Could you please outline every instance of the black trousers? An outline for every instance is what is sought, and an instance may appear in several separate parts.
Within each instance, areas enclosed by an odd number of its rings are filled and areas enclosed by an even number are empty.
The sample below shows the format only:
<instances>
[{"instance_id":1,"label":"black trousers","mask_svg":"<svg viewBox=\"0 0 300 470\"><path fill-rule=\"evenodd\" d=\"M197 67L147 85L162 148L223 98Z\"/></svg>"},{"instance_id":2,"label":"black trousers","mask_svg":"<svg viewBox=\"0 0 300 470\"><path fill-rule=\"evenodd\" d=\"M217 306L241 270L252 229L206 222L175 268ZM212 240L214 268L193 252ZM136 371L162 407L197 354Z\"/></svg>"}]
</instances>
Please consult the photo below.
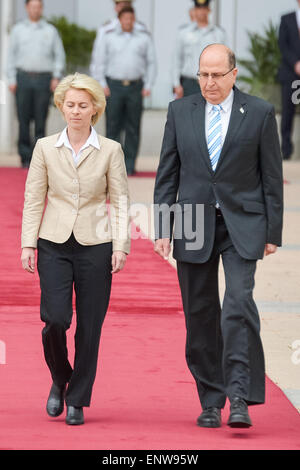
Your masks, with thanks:
<instances>
[{"instance_id":1,"label":"black trousers","mask_svg":"<svg viewBox=\"0 0 300 470\"><path fill-rule=\"evenodd\" d=\"M51 77L51 73L29 73L18 70L17 77L17 90L16 95L17 113L19 125L18 150L22 164L28 166L31 160L33 149L37 140L45 136L45 130L51 93L50 89ZM31 140L30 129L30 125L33 120L34 124L34 138Z\"/></svg>"},{"instance_id":2,"label":"black trousers","mask_svg":"<svg viewBox=\"0 0 300 470\"><path fill-rule=\"evenodd\" d=\"M196 264L181 262L177 263L178 276L181 290L186 322L187 335L186 340L186 358L188 366L196 382L200 401L203 409L212 406L223 408L227 397L231 399L236 396L243 398L249 405L263 403L265 398L265 379L264 356L260 335L260 322L257 309L252 295L254 284L254 276L256 268L256 260L247 260L240 257L231 242L224 220L221 216L217 216L215 240L213 252L209 260L202 264ZM222 308L219 301L218 274L220 257L222 257L226 283L226 288Z\"/></svg>"},{"instance_id":3,"label":"black trousers","mask_svg":"<svg viewBox=\"0 0 300 470\"><path fill-rule=\"evenodd\" d=\"M42 332L42 337L45 359L50 371L53 382L60 386L68 383L66 398L66 404L73 406L89 406L96 373L101 330L108 306L111 289L111 266L112 244L108 243L91 246L80 245L72 234L67 242L59 244L43 239L38 239L38 270L40 278L41 294L41 318L45 325ZM76 297L76 315L75 352L73 369L68 359L66 332L71 324L73 314L72 301L74 288Z\"/></svg>"},{"instance_id":4,"label":"black trousers","mask_svg":"<svg viewBox=\"0 0 300 470\"><path fill-rule=\"evenodd\" d=\"M285 82L281 84L282 106L281 132L282 141L281 144L282 154L284 159L289 159L293 152L293 148L292 135L294 118L296 109L295 105L292 100L292 95L295 91L292 87L292 82Z\"/></svg>"},{"instance_id":5,"label":"black trousers","mask_svg":"<svg viewBox=\"0 0 300 470\"><path fill-rule=\"evenodd\" d=\"M132 174L135 168L135 163L138 153L140 142L140 132L143 107L143 99L142 94L143 84L142 80L125 84L121 81L107 78L107 82L110 89L111 95L107 100L106 115L106 137L117 141L122 144L125 157L125 163L128 174ZM124 139L122 139L122 133L124 133Z\"/></svg>"}]
</instances>

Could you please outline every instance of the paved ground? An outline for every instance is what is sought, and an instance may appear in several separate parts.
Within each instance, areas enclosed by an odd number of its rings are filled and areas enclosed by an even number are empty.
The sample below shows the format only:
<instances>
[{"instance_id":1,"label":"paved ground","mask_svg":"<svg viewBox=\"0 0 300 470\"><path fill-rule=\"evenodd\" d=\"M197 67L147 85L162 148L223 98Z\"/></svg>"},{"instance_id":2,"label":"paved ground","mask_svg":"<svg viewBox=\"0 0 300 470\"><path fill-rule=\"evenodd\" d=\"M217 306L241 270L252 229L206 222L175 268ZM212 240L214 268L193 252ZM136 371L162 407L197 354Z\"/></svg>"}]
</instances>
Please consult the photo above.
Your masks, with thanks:
<instances>
[{"instance_id":1,"label":"paved ground","mask_svg":"<svg viewBox=\"0 0 300 470\"><path fill-rule=\"evenodd\" d=\"M283 246L276 254L268 257L258 263L256 279L255 297L260 311L262 336L265 350L267 374L285 393L300 413L300 235L300 160L294 160L289 162L284 162L285 192L285 208ZM160 144L165 114L153 112L149 114L144 126L151 129L155 134L155 138L143 140L142 145L143 156L139 157L136 168L141 171L155 171L158 163L158 149ZM149 209L152 199L154 182L153 178L130 178L129 183L132 203L142 203ZM144 233L153 234L151 212L149 211L137 213L135 222L139 224ZM0 155L0 166L19 166L19 159L17 155ZM220 276L220 282L222 293L224 290L224 281L222 270ZM169 262L175 267L174 261L171 256ZM56 121L56 126L61 125L61 121ZM55 131L54 124L50 131Z\"/></svg>"}]
</instances>

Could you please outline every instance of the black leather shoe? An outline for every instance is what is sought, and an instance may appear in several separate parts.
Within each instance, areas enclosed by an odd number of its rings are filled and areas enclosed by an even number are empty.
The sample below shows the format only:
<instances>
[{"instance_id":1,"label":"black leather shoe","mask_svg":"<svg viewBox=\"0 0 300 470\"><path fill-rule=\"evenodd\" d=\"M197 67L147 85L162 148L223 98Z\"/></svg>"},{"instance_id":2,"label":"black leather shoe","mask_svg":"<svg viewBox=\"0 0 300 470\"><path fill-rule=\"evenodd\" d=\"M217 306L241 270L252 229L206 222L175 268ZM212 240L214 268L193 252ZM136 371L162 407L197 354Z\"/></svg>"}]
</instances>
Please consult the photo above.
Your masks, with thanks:
<instances>
[{"instance_id":1,"label":"black leather shoe","mask_svg":"<svg viewBox=\"0 0 300 470\"><path fill-rule=\"evenodd\" d=\"M248 428L252 426L252 423L250 417L248 413L248 407L246 402L242 399L238 397L235 397L231 402L229 419L227 425L233 428Z\"/></svg>"},{"instance_id":2,"label":"black leather shoe","mask_svg":"<svg viewBox=\"0 0 300 470\"><path fill-rule=\"evenodd\" d=\"M67 406L67 410L66 423L69 425L79 425L84 424L84 419L83 408L81 407Z\"/></svg>"},{"instance_id":3,"label":"black leather shoe","mask_svg":"<svg viewBox=\"0 0 300 470\"><path fill-rule=\"evenodd\" d=\"M64 406L64 398L66 389L66 385L60 387L53 383L48 397L46 409L49 416L53 417L57 417L63 412Z\"/></svg>"},{"instance_id":4,"label":"black leather shoe","mask_svg":"<svg viewBox=\"0 0 300 470\"><path fill-rule=\"evenodd\" d=\"M210 407L208 408L203 410L203 411L197 420L197 425L203 427L216 428L221 427L221 409L216 407Z\"/></svg>"}]
</instances>

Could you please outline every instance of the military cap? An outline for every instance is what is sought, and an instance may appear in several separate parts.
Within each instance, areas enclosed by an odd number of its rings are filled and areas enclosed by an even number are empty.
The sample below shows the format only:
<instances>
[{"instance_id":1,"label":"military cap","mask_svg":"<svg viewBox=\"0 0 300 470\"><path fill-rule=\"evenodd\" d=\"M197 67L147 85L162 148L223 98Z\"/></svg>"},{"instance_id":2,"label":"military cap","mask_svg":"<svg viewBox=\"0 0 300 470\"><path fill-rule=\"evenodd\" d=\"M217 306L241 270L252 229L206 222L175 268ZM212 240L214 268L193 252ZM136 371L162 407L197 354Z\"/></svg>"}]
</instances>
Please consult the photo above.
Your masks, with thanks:
<instances>
[{"instance_id":1,"label":"military cap","mask_svg":"<svg viewBox=\"0 0 300 470\"><path fill-rule=\"evenodd\" d=\"M194 0L195 6L196 7L209 7L210 1L211 0Z\"/></svg>"}]
</instances>

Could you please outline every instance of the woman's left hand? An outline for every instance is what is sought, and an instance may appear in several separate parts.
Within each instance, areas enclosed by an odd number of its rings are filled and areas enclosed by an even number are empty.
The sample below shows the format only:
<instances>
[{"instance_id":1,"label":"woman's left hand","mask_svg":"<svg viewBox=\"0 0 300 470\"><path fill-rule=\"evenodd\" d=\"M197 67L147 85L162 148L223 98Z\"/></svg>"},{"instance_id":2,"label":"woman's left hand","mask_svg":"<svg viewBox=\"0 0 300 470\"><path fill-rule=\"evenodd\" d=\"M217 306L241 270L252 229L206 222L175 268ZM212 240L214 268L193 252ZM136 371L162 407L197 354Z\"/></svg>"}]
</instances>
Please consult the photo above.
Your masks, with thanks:
<instances>
[{"instance_id":1,"label":"woman's left hand","mask_svg":"<svg viewBox=\"0 0 300 470\"><path fill-rule=\"evenodd\" d=\"M123 269L125 265L126 261L126 255L124 252L120 251L114 251L112 257L112 274L117 273Z\"/></svg>"}]
</instances>

